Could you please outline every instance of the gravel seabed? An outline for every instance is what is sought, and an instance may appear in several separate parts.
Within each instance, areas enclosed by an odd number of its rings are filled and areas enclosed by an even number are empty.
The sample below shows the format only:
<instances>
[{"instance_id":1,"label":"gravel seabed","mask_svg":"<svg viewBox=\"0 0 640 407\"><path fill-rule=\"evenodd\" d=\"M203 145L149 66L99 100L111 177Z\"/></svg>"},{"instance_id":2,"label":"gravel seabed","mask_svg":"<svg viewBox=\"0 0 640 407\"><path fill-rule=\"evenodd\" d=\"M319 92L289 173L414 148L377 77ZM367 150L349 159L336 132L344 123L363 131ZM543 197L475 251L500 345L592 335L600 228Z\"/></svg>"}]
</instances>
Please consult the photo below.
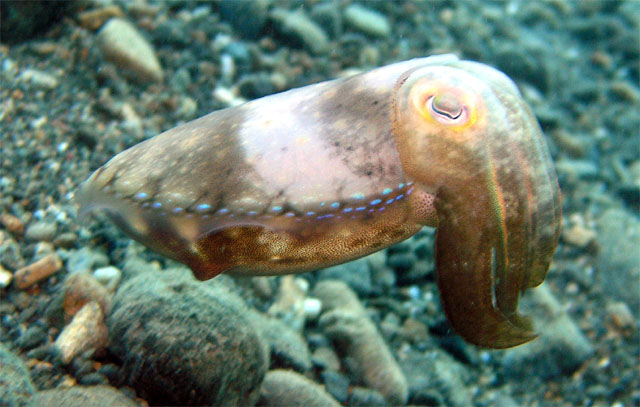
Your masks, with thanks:
<instances>
[{"instance_id":1,"label":"gravel seabed","mask_svg":"<svg viewBox=\"0 0 640 407\"><path fill-rule=\"evenodd\" d=\"M563 195L563 234L543 290L525 297L524 312L542 321L540 338L527 346L502 352L473 348L451 333L440 307L433 267L433 231L428 230L379 254L331 269L290 277L268 278L218 278L209 283L228 291L234 309L243 309L242 321L254 321L243 335L259 334L253 345L270 349L268 370L291 369L322 386L301 390L301 394L329 397L343 405L379 405L385 403L384 390L361 376L361 369L341 350L340 335L326 333L329 316L319 310L312 290L320 280L340 279L353 290L402 370L407 386L406 405L550 406L555 405L640 405L639 337L640 297L640 3L636 1L438 1L358 2L278 1L195 3L197 2L85 1L55 13L44 3L45 12L62 14L33 35L2 31L0 46L0 338L0 405L37 405L37 400L68 400L95 397L107 404L200 404L196 389L182 399L163 400L142 372L153 371L154 363L174 366L182 359L133 361L122 345L86 346L107 341L104 332L123 323L110 312L113 292L143 271L174 273L178 265L132 241L102 216L80 221L72 195L79 184L113 155L149 137L214 110L276 92L415 57L449 52L497 67L513 78L541 123L555 163ZM70 363L63 362L55 341L83 304L93 304L98 324ZM111 18L123 19L150 48L128 56L109 54L102 29ZM15 272L43 258L50 264L36 284L25 286ZM277 400L278 390L252 388L229 399L264 404ZM149 328L148 337L163 341L161 321ZM182 307L197 300L180 301L180 284L172 301ZM92 276L89 282L67 277L78 272ZM199 351L198 342L179 341L184 348ZM168 289L158 283L160 307ZM224 403L224 397L209 396L210 403ZM349 310L340 310L339 318L350 318ZM11 17L3 7L3 26ZM301 386L314 384L296 377ZM192 315L181 308L176 315Z\"/></svg>"}]
</instances>

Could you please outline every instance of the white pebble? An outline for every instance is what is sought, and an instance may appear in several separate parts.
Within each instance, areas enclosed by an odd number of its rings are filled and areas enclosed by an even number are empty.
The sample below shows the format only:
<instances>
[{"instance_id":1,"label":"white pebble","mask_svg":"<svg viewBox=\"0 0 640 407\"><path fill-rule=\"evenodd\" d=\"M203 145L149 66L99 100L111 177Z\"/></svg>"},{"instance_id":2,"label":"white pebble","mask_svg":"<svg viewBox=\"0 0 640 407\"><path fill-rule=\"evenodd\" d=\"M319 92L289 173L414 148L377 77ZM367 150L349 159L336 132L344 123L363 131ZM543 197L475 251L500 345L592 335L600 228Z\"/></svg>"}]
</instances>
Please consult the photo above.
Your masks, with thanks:
<instances>
[{"instance_id":1,"label":"white pebble","mask_svg":"<svg viewBox=\"0 0 640 407\"><path fill-rule=\"evenodd\" d=\"M104 267L98 268L93 272L93 276L110 291L115 291L120 280L122 274L121 270L113 266L108 266Z\"/></svg>"},{"instance_id":2,"label":"white pebble","mask_svg":"<svg viewBox=\"0 0 640 407\"><path fill-rule=\"evenodd\" d=\"M5 269L0 266L0 288L4 288L9 286L13 278L13 274L9 271Z\"/></svg>"},{"instance_id":3,"label":"white pebble","mask_svg":"<svg viewBox=\"0 0 640 407\"><path fill-rule=\"evenodd\" d=\"M347 24L356 30L368 35L381 38L388 37L391 33L391 27L387 19L383 14L368 8L362 6L358 4L352 4L345 9L344 17Z\"/></svg>"},{"instance_id":4,"label":"white pebble","mask_svg":"<svg viewBox=\"0 0 640 407\"><path fill-rule=\"evenodd\" d=\"M322 303L319 299L310 297L305 299L303 303L303 306L305 317L312 320L318 317L322 309Z\"/></svg>"}]
</instances>

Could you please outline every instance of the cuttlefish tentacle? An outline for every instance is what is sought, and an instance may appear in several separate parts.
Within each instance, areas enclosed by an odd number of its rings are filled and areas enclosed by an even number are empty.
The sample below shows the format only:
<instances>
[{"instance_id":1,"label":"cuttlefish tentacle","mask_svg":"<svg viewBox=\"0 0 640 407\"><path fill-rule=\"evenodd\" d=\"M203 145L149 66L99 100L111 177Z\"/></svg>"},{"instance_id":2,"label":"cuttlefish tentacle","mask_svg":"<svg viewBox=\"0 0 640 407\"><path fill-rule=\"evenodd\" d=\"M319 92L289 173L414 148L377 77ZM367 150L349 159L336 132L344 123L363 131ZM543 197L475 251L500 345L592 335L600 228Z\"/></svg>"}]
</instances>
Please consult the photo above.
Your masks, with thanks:
<instances>
[{"instance_id":1,"label":"cuttlefish tentacle","mask_svg":"<svg viewBox=\"0 0 640 407\"><path fill-rule=\"evenodd\" d=\"M560 200L556 177L539 127L515 86L506 76L487 66L444 55L401 62L351 77L300 88L213 113L168 131L120 153L92 175L78 193L82 214L101 208L130 236L155 250L188 265L200 280L211 278L224 271L237 274L264 275L300 272L345 262L374 252L411 236L425 226L437 226L436 267L443 306L453 328L468 341L485 347L509 347L534 338L530 322L516 312L521 292L543 281L559 236Z\"/></svg>"}]
</instances>

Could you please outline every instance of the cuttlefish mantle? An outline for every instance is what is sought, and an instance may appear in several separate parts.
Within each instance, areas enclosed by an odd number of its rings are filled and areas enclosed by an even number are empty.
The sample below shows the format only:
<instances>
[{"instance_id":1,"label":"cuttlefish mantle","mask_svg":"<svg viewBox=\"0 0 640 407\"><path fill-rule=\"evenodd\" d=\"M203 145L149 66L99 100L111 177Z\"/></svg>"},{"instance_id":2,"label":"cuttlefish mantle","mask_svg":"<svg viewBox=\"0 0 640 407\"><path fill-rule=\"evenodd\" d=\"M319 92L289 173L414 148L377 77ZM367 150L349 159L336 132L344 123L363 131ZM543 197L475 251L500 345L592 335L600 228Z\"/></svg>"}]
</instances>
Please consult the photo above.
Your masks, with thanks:
<instances>
[{"instance_id":1,"label":"cuttlefish mantle","mask_svg":"<svg viewBox=\"0 0 640 407\"><path fill-rule=\"evenodd\" d=\"M555 173L540 127L512 81L499 71L479 63L458 60L454 55L444 55L399 62L359 75L295 89L210 114L167 131L116 155L86 181L77 194L82 214L100 208L130 236L157 251L189 266L202 281L224 272L254 275L293 273L326 267L364 256L412 236L425 226L436 226L436 271L443 307L452 327L468 341L481 346L500 348L518 345L534 338L529 320L516 313L521 292L543 282L558 240L561 219L560 194Z\"/></svg>"}]
</instances>

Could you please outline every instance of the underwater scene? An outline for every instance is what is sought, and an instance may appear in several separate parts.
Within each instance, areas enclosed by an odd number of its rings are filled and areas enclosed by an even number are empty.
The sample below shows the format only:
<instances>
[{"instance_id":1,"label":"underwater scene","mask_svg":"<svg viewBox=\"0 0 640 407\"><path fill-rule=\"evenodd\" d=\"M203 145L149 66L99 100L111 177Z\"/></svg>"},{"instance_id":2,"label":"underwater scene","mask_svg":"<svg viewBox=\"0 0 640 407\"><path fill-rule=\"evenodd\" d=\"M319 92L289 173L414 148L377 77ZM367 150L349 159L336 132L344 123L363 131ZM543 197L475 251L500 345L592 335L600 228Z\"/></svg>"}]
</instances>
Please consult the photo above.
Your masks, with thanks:
<instances>
[{"instance_id":1,"label":"underwater scene","mask_svg":"<svg viewBox=\"0 0 640 407\"><path fill-rule=\"evenodd\" d=\"M597 406L639 406L640 395L640 1L636 0L437 0L264 0L166 1L139 0L1 1L0 13L0 406Z\"/></svg>"}]
</instances>

